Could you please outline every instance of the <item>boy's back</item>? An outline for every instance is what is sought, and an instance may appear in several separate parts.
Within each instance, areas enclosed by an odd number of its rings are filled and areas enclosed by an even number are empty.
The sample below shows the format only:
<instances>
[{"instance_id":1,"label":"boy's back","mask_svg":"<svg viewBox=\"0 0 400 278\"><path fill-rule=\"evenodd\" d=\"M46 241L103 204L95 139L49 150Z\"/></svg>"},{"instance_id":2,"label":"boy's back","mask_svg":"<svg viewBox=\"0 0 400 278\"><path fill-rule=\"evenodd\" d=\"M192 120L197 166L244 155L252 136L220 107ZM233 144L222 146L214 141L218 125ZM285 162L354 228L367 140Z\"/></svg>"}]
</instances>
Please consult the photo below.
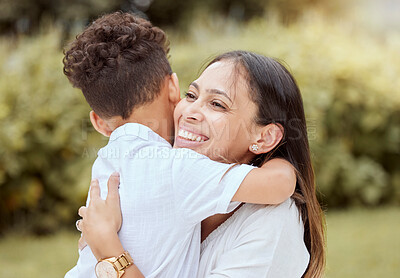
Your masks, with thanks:
<instances>
[{"instance_id":1,"label":"boy's back","mask_svg":"<svg viewBox=\"0 0 400 278\"><path fill-rule=\"evenodd\" d=\"M200 251L200 222L207 217L217 213L223 213L233 209L235 205L229 203L240 184L252 167L245 165L237 166L230 169L232 165L214 162L203 156L187 149L172 149L170 144L147 127L138 124L128 123L115 130L111 135L108 145L99 151L98 157L93 166L93 178L99 179L102 197L105 198L107 191L106 183L109 176L116 171L120 173L120 198L123 220L119 236L124 247L133 257L136 265L146 277L196 277ZM77 266L67 273L66 277L95 277L94 268L97 261L88 246L80 252Z\"/></svg>"}]
</instances>

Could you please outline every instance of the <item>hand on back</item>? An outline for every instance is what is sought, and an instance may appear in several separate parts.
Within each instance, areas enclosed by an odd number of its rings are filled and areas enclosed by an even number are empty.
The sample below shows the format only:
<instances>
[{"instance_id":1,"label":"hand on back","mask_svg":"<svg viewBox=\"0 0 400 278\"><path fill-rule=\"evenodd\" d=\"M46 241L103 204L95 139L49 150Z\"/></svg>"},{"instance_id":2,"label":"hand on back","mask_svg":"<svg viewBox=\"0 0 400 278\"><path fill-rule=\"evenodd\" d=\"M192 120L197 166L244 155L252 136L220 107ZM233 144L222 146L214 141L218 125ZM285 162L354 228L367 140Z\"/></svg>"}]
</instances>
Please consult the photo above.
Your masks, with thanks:
<instances>
[{"instance_id":1,"label":"hand on back","mask_svg":"<svg viewBox=\"0 0 400 278\"><path fill-rule=\"evenodd\" d=\"M122 224L122 218L119 199L119 194L118 190L119 186L119 173L113 173L108 180L108 192L106 200L101 199L100 193L100 189L98 180L92 180L90 187L90 201L88 207L82 206L77 213L82 217L82 221L80 222L79 227L81 229L84 239L91 248L96 250L96 246L99 246L111 236L117 234ZM81 238L80 243L80 247L84 246Z\"/></svg>"}]
</instances>

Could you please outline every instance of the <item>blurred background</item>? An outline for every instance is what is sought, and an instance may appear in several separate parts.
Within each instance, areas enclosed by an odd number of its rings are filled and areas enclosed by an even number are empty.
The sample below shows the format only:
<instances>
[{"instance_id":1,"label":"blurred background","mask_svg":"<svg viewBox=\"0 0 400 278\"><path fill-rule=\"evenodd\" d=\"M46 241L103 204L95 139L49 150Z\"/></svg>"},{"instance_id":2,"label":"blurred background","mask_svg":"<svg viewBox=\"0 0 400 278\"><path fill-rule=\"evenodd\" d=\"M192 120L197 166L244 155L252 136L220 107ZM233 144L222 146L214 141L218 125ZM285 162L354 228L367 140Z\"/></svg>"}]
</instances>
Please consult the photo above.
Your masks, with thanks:
<instances>
[{"instance_id":1,"label":"blurred background","mask_svg":"<svg viewBox=\"0 0 400 278\"><path fill-rule=\"evenodd\" d=\"M108 142L95 132L88 119L89 108L80 92L72 88L62 71L63 47L88 24L100 15L118 10L136 12L166 30L171 42L171 65L180 78L182 91L198 76L206 61L218 54L230 50L243 49L278 58L286 63L298 82L304 99L319 199L327 214L328 261L326 277L400 277L400 7L400 0L203 0L0 0L0 277L44 277L62 277L75 263L78 255L76 245L79 234L75 229L78 208L85 203L90 177L90 170L98 149Z\"/></svg>"}]
</instances>

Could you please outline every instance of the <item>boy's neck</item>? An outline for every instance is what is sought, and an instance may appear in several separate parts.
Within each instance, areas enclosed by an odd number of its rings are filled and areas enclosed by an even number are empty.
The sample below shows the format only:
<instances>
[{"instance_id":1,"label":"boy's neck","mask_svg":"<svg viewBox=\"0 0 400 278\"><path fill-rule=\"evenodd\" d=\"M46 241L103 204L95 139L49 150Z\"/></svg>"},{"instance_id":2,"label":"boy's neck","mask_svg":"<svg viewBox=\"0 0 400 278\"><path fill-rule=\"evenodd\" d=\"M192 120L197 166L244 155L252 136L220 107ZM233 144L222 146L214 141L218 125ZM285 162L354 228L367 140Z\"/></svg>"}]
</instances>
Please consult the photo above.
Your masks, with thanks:
<instances>
[{"instance_id":1,"label":"boy's neck","mask_svg":"<svg viewBox=\"0 0 400 278\"><path fill-rule=\"evenodd\" d=\"M127 123L138 123L147 126L171 144L172 144L174 136L173 115L173 107L171 110L169 106L161 101L156 100L148 104L146 104L134 109L134 110L128 119L123 119L120 117L110 119L109 122L110 126L112 126L113 130Z\"/></svg>"},{"instance_id":2,"label":"boy's neck","mask_svg":"<svg viewBox=\"0 0 400 278\"><path fill-rule=\"evenodd\" d=\"M106 120L103 120L108 130L106 133L111 134L112 131L126 123L138 123L148 127L167 141L172 145L174 137L174 123L173 116L175 107L180 100L180 94L178 80L176 74L172 74L165 77L164 83L162 85L157 97L152 102L144 104L134 108L129 118L123 120L121 116L112 117ZM92 124L93 120L91 115Z\"/></svg>"}]
</instances>

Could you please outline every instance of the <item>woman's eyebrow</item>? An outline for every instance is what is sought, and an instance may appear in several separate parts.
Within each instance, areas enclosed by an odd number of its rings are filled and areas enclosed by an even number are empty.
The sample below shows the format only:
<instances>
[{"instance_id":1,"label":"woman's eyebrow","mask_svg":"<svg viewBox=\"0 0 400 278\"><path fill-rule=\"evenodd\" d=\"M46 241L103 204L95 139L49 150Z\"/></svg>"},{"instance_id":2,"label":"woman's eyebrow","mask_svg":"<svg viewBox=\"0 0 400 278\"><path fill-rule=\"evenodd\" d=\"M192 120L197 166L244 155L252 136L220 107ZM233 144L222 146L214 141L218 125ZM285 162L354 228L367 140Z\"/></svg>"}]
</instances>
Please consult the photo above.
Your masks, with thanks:
<instances>
[{"instance_id":1,"label":"woman's eyebrow","mask_svg":"<svg viewBox=\"0 0 400 278\"><path fill-rule=\"evenodd\" d=\"M193 83L190 83L189 87L192 86L196 88L196 90L200 91L199 90L199 85L195 82L191 82Z\"/></svg>"},{"instance_id":2,"label":"woman's eyebrow","mask_svg":"<svg viewBox=\"0 0 400 278\"><path fill-rule=\"evenodd\" d=\"M213 94L217 94L225 96L232 104L233 102L227 94L223 91L216 89L207 89L209 90L205 90L209 93Z\"/></svg>"},{"instance_id":3,"label":"woman's eyebrow","mask_svg":"<svg viewBox=\"0 0 400 278\"><path fill-rule=\"evenodd\" d=\"M217 94L225 96L232 104L233 102L227 94L223 91L216 89L209 89L205 91L212 94ZM196 82L192 82L189 86L192 86L196 88L196 90L200 91L200 87L199 86Z\"/></svg>"}]
</instances>

